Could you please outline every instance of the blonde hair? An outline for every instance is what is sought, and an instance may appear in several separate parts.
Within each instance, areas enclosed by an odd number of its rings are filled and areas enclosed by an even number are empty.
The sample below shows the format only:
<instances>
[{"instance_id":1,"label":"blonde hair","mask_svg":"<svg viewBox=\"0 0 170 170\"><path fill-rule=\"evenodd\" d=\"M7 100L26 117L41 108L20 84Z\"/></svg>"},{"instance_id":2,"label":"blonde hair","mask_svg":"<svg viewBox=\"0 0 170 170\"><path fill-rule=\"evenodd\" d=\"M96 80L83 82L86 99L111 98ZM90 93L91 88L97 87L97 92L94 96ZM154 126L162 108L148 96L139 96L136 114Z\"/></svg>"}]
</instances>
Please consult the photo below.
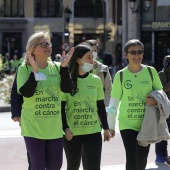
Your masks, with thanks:
<instances>
[{"instance_id":1,"label":"blonde hair","mask_svg":"<svg viewBox=\"0 0 170 170\"><path fill-rule=\"evenodd\" d=\"M51 42L51 38L52 36L49 32L45 32L41 31L42 32L37 32L31 35L29 39L28 40L26 47L26 51L32 53L33 53L35 47L39 42L42 38L44 38L48 40L50 42ZM29 64L28 54L26 53L24 61L23 61L24 63L29 65L30 63Z\"/></svg>"}]
</instances>

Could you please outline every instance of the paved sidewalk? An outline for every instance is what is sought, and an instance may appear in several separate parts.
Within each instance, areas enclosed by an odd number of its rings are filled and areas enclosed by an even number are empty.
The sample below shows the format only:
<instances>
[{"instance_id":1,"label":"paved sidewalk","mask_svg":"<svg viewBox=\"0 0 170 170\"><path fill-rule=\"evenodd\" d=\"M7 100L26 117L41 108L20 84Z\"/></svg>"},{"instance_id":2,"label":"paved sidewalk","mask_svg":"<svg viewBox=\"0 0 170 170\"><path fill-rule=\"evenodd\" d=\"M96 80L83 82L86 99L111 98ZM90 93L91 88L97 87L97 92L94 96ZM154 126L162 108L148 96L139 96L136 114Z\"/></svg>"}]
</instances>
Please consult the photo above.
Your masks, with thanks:
<instances>
[{"instance_id":1,"label":"paved sidewalk","mask_svg":"<svg viewBox=\"0 0 170 170\"><path fill-rule=\"evenodd\" d=\"M20 135L20 128L18 124L18 123L12 121L10 112L2 113L1 111L0 116L0 170L27 170L28 163L27 162L26 151L24 141L22 137ZM103 145L102 153L101 170L125 170L125 154L123 144L120 135L116 129L117 132L115 138L114 138L109 142L104 142ZM155 156L155 149L154 145L151 145L150 151L148 159L148 162L146 170L170 170L170 168L166 165L162 165L158 166L154 164ZM63 163L62 170L66 170L66 166L67 166L65 155L63 157ZM170 151L170 147L168 144L168 151ZM82 165L80 169L82 170Z\"/></svg>"},{"instance_id":2,"label":"paved sidewalk","mask_svg":"<svg viewBox=\"0 0 170 170\"><path fill-rule=\"evenodd\" d=\"M0 102L0 113L3 112L10 112L11 110L11 105L9 104L4 103L1 99Z\"/></svg>"}]
</instances>

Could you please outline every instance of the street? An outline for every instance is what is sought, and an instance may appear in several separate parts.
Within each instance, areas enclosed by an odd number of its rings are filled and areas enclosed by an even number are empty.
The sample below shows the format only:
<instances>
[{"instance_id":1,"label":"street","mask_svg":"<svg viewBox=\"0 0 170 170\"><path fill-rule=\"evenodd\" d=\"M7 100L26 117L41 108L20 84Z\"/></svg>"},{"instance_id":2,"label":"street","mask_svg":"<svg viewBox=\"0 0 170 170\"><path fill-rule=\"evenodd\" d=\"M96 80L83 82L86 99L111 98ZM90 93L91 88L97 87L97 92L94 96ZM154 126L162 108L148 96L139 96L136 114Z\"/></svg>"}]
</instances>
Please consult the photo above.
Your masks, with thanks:
<instances>
[{"instance_id":1,"label":"street","mask_svg":"<svg viewBox=\"0 0 170 170\"><path fill-rule=\"evenodd\" d=\"M10 112L8 112L2 113L4 112L0 113L0 169L3 170L26 170L28 165L27 162L26 151L24 141L22 137L20 135L20 128L18 123L12 121L10 117ZM111 139L111 141L109 142L104 142L103 145L102 157L101 166L101 170L109 170L113 169L118 170L124 170L125 168L125 154L124 149L120 135L117 129L116 130L117 132L115 138ZM170 169L167 165L163 165L157 166L154 162L155 158L154 147L154 143L151 147L148 159L148 162L146 170L168 170ZM63 163L62 170L66 170L66 163L65 154L63 158ZM170 147L168 144L168 149L170 152Z\"/></svg>"}]
</instances>

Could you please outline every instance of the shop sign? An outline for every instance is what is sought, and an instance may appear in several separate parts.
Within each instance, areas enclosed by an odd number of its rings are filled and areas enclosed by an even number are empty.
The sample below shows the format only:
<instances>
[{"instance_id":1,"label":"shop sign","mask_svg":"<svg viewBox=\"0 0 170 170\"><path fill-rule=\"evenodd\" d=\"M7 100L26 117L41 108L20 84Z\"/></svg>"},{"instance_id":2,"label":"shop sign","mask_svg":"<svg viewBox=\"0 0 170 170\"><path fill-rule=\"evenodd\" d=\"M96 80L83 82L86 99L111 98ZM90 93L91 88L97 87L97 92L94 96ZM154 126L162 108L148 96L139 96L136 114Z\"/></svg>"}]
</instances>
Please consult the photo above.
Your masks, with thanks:
<instances>
[{"instance_id":1,"label":"shop sign","mask_svg":"<svg viewBox=\"0 0 170 170\"><path fill-rule=\"evenodd\" d=\"M170 22L152 22L152 29L170 29Z\"/></svg>"},{"instance_id":2,"label":"shop sign","mask_svg":"<svg viewBox=\"0 0 170 170\"><path fill-rule=\"evenodd\" d=\"M170 6L170 0L157 0L157 6Z\"/></svg>"}]
</instances>

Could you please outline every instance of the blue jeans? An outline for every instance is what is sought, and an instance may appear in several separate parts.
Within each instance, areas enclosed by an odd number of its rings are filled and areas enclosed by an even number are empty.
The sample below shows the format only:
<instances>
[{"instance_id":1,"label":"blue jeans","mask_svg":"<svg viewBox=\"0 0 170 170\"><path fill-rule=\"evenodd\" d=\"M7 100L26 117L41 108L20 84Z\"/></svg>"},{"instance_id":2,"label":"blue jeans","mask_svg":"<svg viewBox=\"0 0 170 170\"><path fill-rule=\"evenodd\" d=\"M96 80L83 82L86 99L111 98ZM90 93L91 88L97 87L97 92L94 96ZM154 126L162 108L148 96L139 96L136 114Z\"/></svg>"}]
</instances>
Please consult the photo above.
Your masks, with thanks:
<instances>
[{"instance_id":1,"label":"blue jeans","mask_svg":"<svg viewBox=\"0 0 170 170\"><path fill-rule=\"evenodd\" d=\"M160 155L159 156L167 157L168 155L167 147L168 143L167 141L162 141L160 142L155 144L155 150L156 156ZM170 118L168 118L167 121L167 123L169 131L170 133Z\"/></svg>"}]
</instances>

